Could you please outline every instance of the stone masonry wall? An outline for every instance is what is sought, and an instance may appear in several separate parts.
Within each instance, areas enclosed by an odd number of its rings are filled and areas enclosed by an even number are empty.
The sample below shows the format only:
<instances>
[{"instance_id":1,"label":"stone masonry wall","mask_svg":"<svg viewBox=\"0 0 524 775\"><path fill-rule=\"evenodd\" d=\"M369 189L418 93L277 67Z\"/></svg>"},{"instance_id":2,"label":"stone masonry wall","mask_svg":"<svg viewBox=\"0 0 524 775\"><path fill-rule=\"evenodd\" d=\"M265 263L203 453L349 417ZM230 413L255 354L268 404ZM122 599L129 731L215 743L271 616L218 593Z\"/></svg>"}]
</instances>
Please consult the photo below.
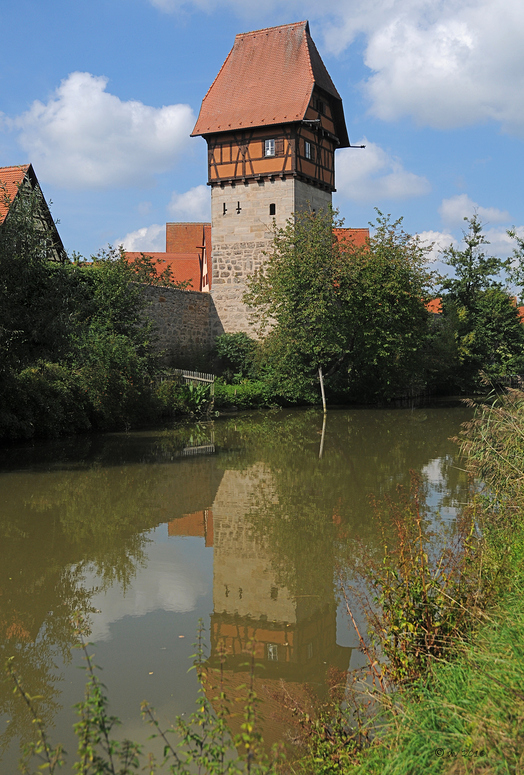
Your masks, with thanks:
<instances>
[{"instance_id":1,"label":"stone masonry wall","mask_svg":"<svg viewBox=\"0 0 524 775\"><path fill-rule=\"evenodd\" d=\"M331 194L297 180L275 178L271 180L249 180L243 184L216 186L212 188L212 295L218 315L226 332L244 331L253 336L254 330L249 319L249 310L241 301L246 288L246 278L261 267L264 261L264 252L270 248L273 236L272 229L273 223L282 228L293 214L309 206L316 210L325 209L331 204ZM275 214L270 216L270 205L274 205Z\"/></svg>"},{"instance_id":2,"label":"stone masonry wall","mask_svg":"<svg viewBox=\"0 0 524 775\"><path fill-rule=\"evenodd\" d=\"M189 356L194 353L204 351L211 348L217 336L225 331L217 314L211 294L194 291L184 291L168 287L142 286L142 292L146 300L145 314L155 323L159 339L158 348L165 353L167 361L177 356Z\"/></svg>"}]
</instances>

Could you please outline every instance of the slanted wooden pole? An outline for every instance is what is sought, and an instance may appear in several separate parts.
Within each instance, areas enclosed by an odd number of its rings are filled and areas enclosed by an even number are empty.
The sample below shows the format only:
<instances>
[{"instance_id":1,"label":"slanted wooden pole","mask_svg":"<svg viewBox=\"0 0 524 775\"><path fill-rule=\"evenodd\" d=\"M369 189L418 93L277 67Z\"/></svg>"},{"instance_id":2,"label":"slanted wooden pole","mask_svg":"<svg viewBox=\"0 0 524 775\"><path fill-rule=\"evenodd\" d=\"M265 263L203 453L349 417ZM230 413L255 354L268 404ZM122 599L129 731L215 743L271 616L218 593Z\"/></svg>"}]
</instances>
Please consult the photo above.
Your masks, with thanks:
<instances>
[{"instance_id":1,"label":"slanted wooden pole","mask_svg":"<svg viewBox=\"0 0 524 775\"><path fill-rule=\"evenodd\" d=\"M323 418L323 423L321 436L321 440L319 454L319 459L322 459L323 455L325 436L326 425L327 413L324 413Z\"/></svg>"},{"instance_id":2,"label":"slanted wooden pole","mask_svg":"<svg viewBox=\"0 0 524 775\"><path fill-rule=\"evenodd\" d=\"M325 396L323 377L322 368L323 367L319 366L318 373L320 383L322 399L323 409L324 413L328 412L327 411Z\"/></svg>"}]
</instances>

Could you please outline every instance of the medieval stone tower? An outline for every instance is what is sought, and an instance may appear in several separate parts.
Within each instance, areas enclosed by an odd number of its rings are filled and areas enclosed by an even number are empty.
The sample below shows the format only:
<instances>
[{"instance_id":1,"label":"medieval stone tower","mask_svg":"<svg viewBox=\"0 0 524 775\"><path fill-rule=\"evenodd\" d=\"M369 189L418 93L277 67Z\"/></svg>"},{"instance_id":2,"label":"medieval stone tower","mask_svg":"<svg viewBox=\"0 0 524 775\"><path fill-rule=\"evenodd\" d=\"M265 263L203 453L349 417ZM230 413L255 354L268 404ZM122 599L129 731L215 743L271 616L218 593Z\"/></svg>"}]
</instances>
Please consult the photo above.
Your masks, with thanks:
<instances>
[{"instance_id":1,"label":"medieval stone tower","mask_svg":"<svg viewBox=\"0 0 524 775\"><path fill-rule=\"evenodd\" d=\"M272 223L282 226L294 213L309 207L315 210L326 209L335 190L334 157L336 149L349 146L341 99L310 36L308 21L237 35L232 49L205 97L192 136L204 136L208 144L208 183L211 187L212 215L212 296L225 332L250 331L247 312L242 302L246 277L260 267L272 238Z\"/></svg>"}]
</instances>

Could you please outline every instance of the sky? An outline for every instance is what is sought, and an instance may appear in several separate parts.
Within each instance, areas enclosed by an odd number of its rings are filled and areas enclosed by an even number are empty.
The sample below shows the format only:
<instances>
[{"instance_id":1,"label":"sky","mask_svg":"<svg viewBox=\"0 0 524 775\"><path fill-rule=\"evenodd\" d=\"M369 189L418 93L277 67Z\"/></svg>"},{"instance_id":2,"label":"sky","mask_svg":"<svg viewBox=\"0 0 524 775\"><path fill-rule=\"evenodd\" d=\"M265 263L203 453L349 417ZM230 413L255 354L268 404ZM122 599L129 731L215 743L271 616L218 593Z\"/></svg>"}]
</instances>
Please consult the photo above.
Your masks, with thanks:
<instances>
[{"instance_id":1,"label":"sky","mask_svg":"<svg viewBox=\"0 0 524 775\"><path fill-rule=\"evenodd\" d=\"M202 100L232 46L236 33L309 19L311 35L342 98L351 143L367 148L336 151L336 192L332 199L348 227L365 227L375 219L375 208L403 221L404 229L436 244L432 256L438 259L438 248L460 241L466 218L478 213L495 255L509 256L513 246L505 231L514 226L524 236L522 171L524 159L524 3L517 0L333 0L326 6L316 0L219 0L16 0L0 0L3 65L0 72L0 166L32 163L68 251L88 257L107 245L123 244L129 250L165 250L165 221L210 220L210 190L207 185L206 141L190 137Z\"/></svg>"}]
</instances>

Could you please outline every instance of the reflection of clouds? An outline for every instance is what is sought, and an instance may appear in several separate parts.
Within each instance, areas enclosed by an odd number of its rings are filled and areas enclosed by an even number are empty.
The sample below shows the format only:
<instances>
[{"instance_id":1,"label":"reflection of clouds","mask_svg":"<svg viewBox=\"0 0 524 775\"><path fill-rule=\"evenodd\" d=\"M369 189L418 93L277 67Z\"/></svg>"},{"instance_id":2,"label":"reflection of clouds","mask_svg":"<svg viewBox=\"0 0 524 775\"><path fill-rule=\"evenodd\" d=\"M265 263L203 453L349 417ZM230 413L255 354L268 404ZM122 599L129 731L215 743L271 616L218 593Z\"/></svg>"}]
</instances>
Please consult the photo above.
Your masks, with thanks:
<instances>
[{"instance_id":1,"label":"reflection of clouds","mask_svg":"<svg viewBox=\"0 0 524 775\"><path fill-rule=\"evenodd\" d=\"M440 457L429 461L421 470L421 475L429 484L426 501L432 513L433 520L449 522L455 519L458 511L456 506L443 504L448 495L448 479L445 473L444 468L445 462L450 460L446 457Z\"/></svg>"},{"instance_id":2,"label":"reflection of clouds","mask_svg":"<svg viewBox=\"0 0 524 775\"><path fill-rule=\"evenodd\" d=\"M422 476L427 479L428 483L434 485L440 484L445 480L442 471L442 458L435 458L427 463L422 469L421 472Z\"/></svg>"},{"instance_id":3,"label":"reflection of clouds","mask_svg":"<svg viewBox=\"0 0 524 775\"><path fill-rule=\"evenodd\" d=\"M124 594L120 585L115 584L106 591L95 594L92 598L92 606L100 612L92 615L92 629L89 639L95 641L111 639L110 625L126 616L139 617L158 609L178 613L189 612L196 607L197 599L208 591L204 570L189 559L183 556L176 545L162 543L149 545L147 567L139 569L130 586ZM86 583L95 587L99 581L93 573L92 577L87 574Z\"/></svg>"}]
</instances>

